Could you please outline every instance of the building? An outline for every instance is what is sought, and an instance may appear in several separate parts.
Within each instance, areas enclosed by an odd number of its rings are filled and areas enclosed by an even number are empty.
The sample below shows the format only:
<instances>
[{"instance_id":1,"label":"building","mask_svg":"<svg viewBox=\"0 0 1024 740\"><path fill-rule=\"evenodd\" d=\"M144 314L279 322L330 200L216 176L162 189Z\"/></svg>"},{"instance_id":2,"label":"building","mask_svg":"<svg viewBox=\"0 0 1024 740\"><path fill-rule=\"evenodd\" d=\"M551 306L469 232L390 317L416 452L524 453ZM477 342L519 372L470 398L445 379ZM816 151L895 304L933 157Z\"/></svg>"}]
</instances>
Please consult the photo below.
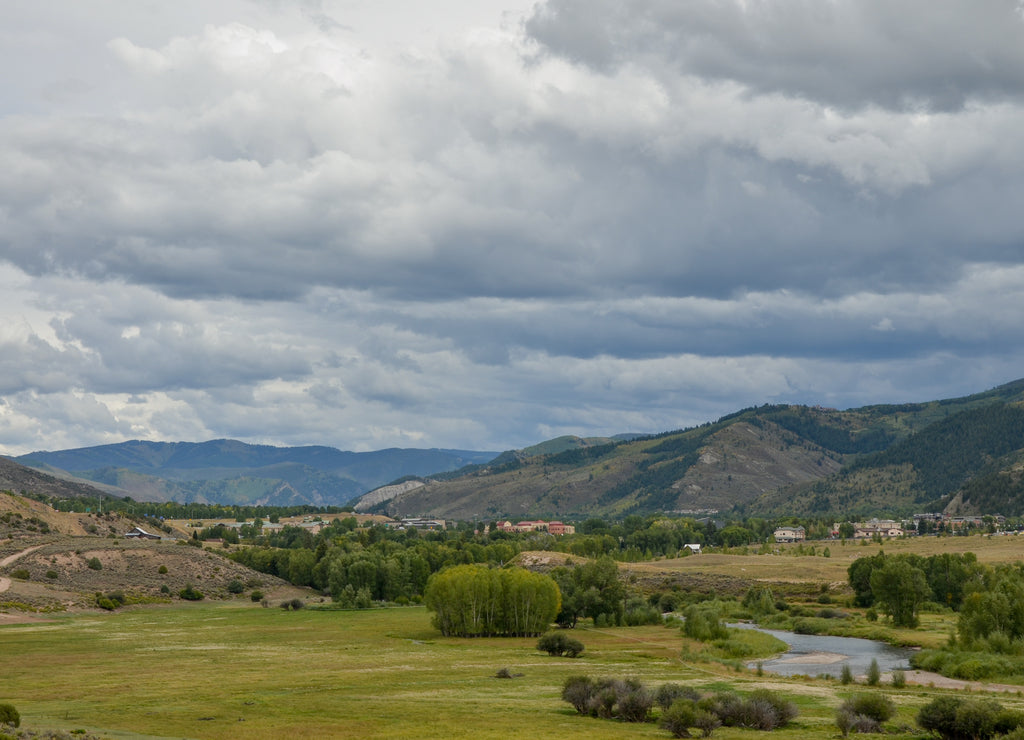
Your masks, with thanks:
<instances>
[{"instance_id":1,"label":"building","mask_svg":"<svg viewBox=\"0 0 1024 740\"><path fill-rule=\"evenodd\" d=\"M775 529L773 534L776 543L789 543L803 541L806 539L806 532L803 526L784 526Z\"/></svg>"},{"instance_id":2,"label":"building","mask_svg":"<svg viewBox=\"0 0 1024 740\"><path fill-rule=\"evenodd\" d=\"M511 521L506 521L498 524L498 529L505 532L515 533L532 532L547 532L553 535L575 534L575 530L574 526L557 521L548 522L540 520L534 520L530 521L521 521L513 525Z\"/></svg>"},{"instance_id":3,"label":"building","mask_svg":"<svg viewBox=\"0 0 1024 740\"><path fill-rule=\"evenodd\" d=\"M893 520L881 520L874 518L869 521L854 524L854 538L859 539L877 537L898 537L904 534L902 524Z\"/></svg>"},{"instance_id":4,"label":"building","mask_svg":"<svg viewBox=\"0 0 1024 740\"><path fill-rule=\"evenodd\" d=\"M124 538L135 539L142 539L159 540L163 538L159 535L153 534L146 531L140 527L137 526L124 534Z\"/></svg>"}]
</instances>

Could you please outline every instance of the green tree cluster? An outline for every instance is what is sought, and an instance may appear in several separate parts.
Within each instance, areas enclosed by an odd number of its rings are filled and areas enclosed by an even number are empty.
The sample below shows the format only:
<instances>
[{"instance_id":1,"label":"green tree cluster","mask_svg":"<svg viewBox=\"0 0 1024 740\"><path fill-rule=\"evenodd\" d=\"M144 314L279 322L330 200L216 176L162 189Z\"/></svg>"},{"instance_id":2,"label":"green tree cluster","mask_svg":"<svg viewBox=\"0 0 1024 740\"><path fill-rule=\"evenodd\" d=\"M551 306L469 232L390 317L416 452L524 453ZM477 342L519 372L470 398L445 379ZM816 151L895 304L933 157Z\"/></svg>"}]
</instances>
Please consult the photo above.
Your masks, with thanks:
<instances>
[{"instance_id":1,"label":"green tree cluster","mask_svg":"<svg viewBox=\"0 0 1024 740\"><path fill-rule=\"evenodd\" d=\"M558 587L550 577L517 568L498 569L475 565L464 565L450 568L431 576L424 594L424 603L434 614L434 624L445 636L536 636L544 633L550 626L559 610L560 598Z\"/></svg>"},{"instance_id":2,"label":"green tree cluster","mask_svg":"<svg viewBox=\"0 0 1024 740\"><path fill-rule=\"evenodd\" d=\"M625 588L620 579L618 566L612 558L605 556L593 561L568 567L563 566L554 569L551 573L561 592L561 608L555 619L560 626L570 628L575 626L580 618L590 618L596 623L622 625L625 613Z\"/></svg>"}]
</instances>

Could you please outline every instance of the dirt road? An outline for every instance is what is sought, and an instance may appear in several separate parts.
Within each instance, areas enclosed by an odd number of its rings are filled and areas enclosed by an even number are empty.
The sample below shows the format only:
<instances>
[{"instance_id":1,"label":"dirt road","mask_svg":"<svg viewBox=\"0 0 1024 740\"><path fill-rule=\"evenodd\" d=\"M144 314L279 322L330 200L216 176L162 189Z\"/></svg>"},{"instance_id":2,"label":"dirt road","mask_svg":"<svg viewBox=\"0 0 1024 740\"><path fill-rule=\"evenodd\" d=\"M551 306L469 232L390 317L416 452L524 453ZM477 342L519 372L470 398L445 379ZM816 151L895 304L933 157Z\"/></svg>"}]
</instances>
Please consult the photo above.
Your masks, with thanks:
<instances>
[{"instance_id":1,"label":"dirt road","mask_svg":"<svg viewBox=\"0 0 1024 740\"><path fill-rule=\"evenodd\" d=\"M37 545L13 554L0 560L0 567L6 567L23 557L41 548L43 545ZM0 577L0 593L7 591L12 585L11 579L4 577Z\"/></svg>"}]
</instances>

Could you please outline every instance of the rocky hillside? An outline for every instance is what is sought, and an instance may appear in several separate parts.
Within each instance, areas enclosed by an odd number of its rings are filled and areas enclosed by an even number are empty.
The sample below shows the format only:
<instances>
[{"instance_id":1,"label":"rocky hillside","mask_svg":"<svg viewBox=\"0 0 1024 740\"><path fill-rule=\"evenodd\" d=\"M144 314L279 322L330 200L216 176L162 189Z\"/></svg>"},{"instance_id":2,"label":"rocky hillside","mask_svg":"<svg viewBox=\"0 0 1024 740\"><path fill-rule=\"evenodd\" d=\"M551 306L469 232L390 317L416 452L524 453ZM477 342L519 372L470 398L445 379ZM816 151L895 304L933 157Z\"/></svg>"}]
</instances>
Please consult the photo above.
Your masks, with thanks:
<instances>
[{"instance_id":1,"label":"rocky hillside","mask_svg":"<svg viewBox=\"0 0 1024 740\"><path fill-rule=\"evenodd\" d=\"M0 493L0 624L20 616L32 616L68 610L100 609L96 594L120 594L127 605L167 602L179 598L179 592L190 585L208 599L247 599L254 588L275 599L308 596L308 592L292 587L275 577L260 574L221 556L218 551L186 545L187 540L127 540L122 535L138 524L134 519L111 513L78 514L58 512L41 503L20 496ZM239 583L245 590L234 594Z\"/></svg>"}]
</instances>

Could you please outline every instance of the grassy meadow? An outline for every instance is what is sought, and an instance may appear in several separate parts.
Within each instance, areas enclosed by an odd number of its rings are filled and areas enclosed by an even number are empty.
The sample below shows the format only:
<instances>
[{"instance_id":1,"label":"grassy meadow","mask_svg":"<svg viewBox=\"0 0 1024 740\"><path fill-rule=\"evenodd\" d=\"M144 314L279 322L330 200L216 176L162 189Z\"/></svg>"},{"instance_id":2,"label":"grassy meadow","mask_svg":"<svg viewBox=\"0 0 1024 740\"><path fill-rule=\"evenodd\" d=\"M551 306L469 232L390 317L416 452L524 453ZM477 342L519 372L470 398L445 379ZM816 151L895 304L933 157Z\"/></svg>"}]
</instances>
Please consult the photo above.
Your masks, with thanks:
<instances>
[{"instance_id":1,"label":"grassy meadow","mask_svg":"<svg viewBox=\"0 0 1024 740\"><path fill-rule=\"evenodd\" d=\"M40 621L0 625L0 702L10 702L21 712L23 729L83 731L105 738L502 738L669 738L669 733L652 723L636 725L578 716L559 696L566 676L636 677L652 688L668 681L702 690L772 688L798 704L800 715L791 726L771 736L795 740L838 736L833 714L845 696L868 689L825 679L761 676L736 661L715 660L697 643L685 640L677 627L653 626L595 629L584 623L573 634L587 646L581 659L553 658L537 651L535 638L446 639L430 624L430 613L419 607L347 611L311 608L291 612L239 599L126 608L110 613L61 613ZM831 557L799 555L789 546L772 555L722 553L622 565L624 575L635 584L658 583L683 573L724 582L793 583L797 591L815 592L824 584L842 600L847 568L855 557L877 553L879 544L829 543ZM1024 538L973 536L888 541L881 546L887 553L975 552L983 563L1019 561ZM885 687L899 708L899 715L885 726L902 737L925 737L913 724L917 710L935 696L952 690L923 686ZM899 641L922 645L939 644L953 628L952 614L923 614L922 628L897 637ZM758 738L755 731L720 727L714 738ZM996 696L1007 707L1024 710L1020 691ZM494 676L503 667L518 676L507 680Z\"/></svg>"},{"instance_id":2,"label":"grassy meadow","mask_svg":"<svg viewBox=\"0 0 1024 740\"><path fill-rule=\"evenodd\" d=\"M780 679L701 658L681 660L683 641L678 628L661 626L576 630L588 650L581 659L552 658L535 650L536 639L445 639L431 626L428 611L415 607L357 611L283 610L231 602L150 607L107 614L68 616L51 621L0 627L1 700L13 703L21 711L23 728L78 730L109 738L502 738L570 737L605 738L668 738L669 734L652 723L635 725L578 716L559 696L563 680L571 674L636 677L653 687L670 680L704 689L769 687L783 692L801 708L794 725L771 736L783 738L817 738L837 735L832 716L842 697L857 689L822 679ZM892 727L906 726L911 738L914 713L938 690L924 687L884 688L902 709ZM715 738L757 737L748 730L720 727ZM522 675L510 680L494 677L500 667ZM1015 695L1008 705L1024 703Z\"/></svg>"}]
</instances>

